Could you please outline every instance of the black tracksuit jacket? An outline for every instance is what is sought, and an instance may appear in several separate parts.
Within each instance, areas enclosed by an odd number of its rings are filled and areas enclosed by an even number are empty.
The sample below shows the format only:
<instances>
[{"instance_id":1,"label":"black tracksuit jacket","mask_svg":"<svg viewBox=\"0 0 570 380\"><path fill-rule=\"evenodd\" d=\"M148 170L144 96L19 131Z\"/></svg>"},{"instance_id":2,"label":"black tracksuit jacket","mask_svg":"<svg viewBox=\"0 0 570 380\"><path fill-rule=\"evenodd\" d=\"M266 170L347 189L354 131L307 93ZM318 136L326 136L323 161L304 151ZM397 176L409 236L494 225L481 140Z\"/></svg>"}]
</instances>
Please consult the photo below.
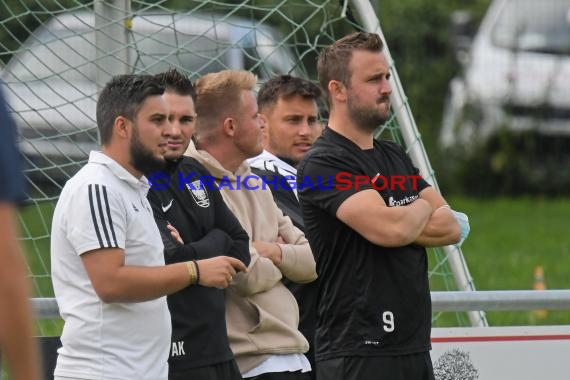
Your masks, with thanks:
<instances>
[{"instance_id":1,"label":"black tracksuit jacket","mask_svg":"<svg viewBox=\"0 0 570 380\"><path fill-rule=\"evenodd\" d=\"M164 252L166 264L194 260L199 260L223 255L236 257L247 266L250 262L249 237L236 218L226 205L219 191L206 185L201 188L199 181L201 176L210 176L209 172L193 158L184 157L176 162L170 162L164 173L169 175L170 181L166 189L151 188L148 195L165 247ZM224 290L197 285L193 285L167 297L172 320L172 342L169 363L171 373L223 362L234 359L228 341L225 317ZM185 244L182 245L175 241L166 227L167 223L172 224L178 231Z\"/></svg>"}]
</instances>

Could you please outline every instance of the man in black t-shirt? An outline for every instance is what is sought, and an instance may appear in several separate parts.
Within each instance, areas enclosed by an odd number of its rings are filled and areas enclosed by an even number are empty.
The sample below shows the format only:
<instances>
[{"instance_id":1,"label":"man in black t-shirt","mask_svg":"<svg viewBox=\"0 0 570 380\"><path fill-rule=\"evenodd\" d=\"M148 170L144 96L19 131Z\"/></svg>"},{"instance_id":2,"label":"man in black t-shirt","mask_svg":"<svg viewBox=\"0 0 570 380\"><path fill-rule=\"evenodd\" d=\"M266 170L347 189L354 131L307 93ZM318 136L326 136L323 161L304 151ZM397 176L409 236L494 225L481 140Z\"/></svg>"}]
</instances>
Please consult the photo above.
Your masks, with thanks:
<instances>
[{"instance_id":1,"label":"man in black t-shirt","mask_svg":"<svg viewBox=\"0 0 570 380\"><path fill-rule=\"evenodd\" d=\"M212 176L195 158L183 156L189 144L194 128L196 116L194 105L195 90L192 84L186 76L173 69L155 76L165 87L164 99L169 109L169 119L174 131L168 142L168 148L165 155L167 166L164 173L169 176L169 180L157 175L148 177L154 179L148 197L163 240L165 260L167 264L192 260L215 258L224 255L238 259L248 266L250 261L249 237L236 218L226 205L217 187L201 185L201 180ZM228 380L237 380L242 378L229 345L225 317L225 297L223 289L195 284L166 297L172 320L172 341L169 359L169 380L207 380L211 379ZM171 234L170 226L174 226L184 244L176 241ZM228 284L233 280L228 278Z\"/></svg>"},{"instance_id":2,"label":"man in black t-shirt","mask_svg":"<svg viewBox=\"0 0 570 380\"><path fill-rule=\"evenodd\" d=\"M427 257L425 247L453 244L459 242L460 228L444 199L422 178L403 149L395 143L374 140L373 131L388 119L390 110L389 66L382 52L382 42L377 34L357 32L341 39L322 50L318 63L318 78L328 98L330 109L328 126L298 167L297 185L306 233L316 257L320 281L317 317L316 346L317 378L329 380L359 380L363 379L398 380L434 379L430 356L431 304L427 272Z\"/></svg>"}]
</instances>

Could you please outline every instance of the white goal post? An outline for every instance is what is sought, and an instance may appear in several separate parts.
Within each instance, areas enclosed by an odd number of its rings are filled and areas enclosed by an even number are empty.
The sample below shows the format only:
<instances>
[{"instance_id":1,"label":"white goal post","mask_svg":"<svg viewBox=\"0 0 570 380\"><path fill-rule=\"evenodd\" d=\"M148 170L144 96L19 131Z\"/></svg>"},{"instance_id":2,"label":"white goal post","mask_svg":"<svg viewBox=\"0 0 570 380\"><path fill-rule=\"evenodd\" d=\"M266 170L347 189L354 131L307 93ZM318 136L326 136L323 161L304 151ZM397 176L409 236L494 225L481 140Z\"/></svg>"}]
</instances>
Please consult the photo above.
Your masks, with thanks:
<instances>
[{"instance_id":1,"label":"white goal post","mask_svg":"<svg viewBox=\"0 0 570 380\"><path fill-rule=\"evenodd\" d=\"M369 0L350 0L363 21L364 27L367 31L378 33L385 43L385 53L392 71L391 81L393 91L391 101L408 153L423 177L427 179L435 188L439 190L437 182L426 151L422 141L412 113L390 53L389 48L379 23L379 19L375 14ZM443 248L458 289L462 291L476 291L475 286L461 250L455 246L448 246ZM485 315L483 311L470 311L468 315L472 326L479 327L488 325Z\"/></svg>"}]
</instances>

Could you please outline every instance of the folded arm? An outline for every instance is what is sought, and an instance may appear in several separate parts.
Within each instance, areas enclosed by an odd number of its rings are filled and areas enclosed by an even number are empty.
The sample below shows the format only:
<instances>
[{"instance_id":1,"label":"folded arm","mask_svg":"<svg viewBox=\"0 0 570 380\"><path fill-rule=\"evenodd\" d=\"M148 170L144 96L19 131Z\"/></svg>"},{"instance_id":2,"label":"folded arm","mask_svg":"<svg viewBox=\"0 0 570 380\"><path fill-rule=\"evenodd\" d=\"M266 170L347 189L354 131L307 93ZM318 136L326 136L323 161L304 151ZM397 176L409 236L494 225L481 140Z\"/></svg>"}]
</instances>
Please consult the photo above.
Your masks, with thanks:
<instances>
[{"instance_id":1,"label":"folded arm","mask_svg":"<svg viewBox=\"0 0 570 380\"><path fill-rule=\"evenodd\" d=\"M232 285L243 296L248 296L269 290L274 287L276 283L282 279L282 274L278 267L273 262L271 259L261 256L253 245L250 245L251 260L246 273L240 273L236 276Z\"/></svg>"},{"instance_id":2,"label":"folded arm","mask_svg":"<svg viewBox=\"0 0 570 380\"><path fill-rule=\"evenodd\" d=\"M455 217L454 217L451 209L447 204L444 198L432 187L428 187L420 192L420 199L426 200L434 210L430 216L428 221L424 229L415 241L416 244L426 247L444 246L457 243L460 239L460 228Z\"/></svg>"},{"instance_id":3,"label":"folded arm","mask_svg":"<svg viewBox=\"0 0 570 380\"><path fill-rule=\"evenodd\" d=\"M416 241L426 226L432 211L432 206L426 200L419 198L409 205L394 207L388 207L376 190L368 189L356 193L348 197L338 208L336 214L337 218L357 232L373 244L386 247L401 247L412 243Z\"/></svg>"},{"instance_id":4,"label":"folded arm","mask_svg":"<svg viewBox=\"0 0 570 380\"><path fill-rule=\"evenodd\" d=\"M281 210L278 210L281 215L279 219L279 236L283 239L284 243L278 243L282 254L278 267L286 278L294 282L301 283L307 283L313 281L317 278L316 267L316 262L308 241L303 232L294 226L290 218L282 214Z\"/></svg>"}]
</instances>

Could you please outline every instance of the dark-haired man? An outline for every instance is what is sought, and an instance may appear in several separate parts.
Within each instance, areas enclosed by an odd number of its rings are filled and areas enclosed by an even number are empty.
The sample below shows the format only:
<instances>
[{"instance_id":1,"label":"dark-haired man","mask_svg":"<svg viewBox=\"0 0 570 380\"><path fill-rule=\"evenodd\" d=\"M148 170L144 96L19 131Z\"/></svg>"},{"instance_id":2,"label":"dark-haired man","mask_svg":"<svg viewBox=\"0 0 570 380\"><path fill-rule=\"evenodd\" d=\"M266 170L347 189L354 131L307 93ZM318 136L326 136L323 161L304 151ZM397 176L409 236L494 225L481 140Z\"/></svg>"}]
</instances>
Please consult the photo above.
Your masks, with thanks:
<instances>
[{"instance_id":1,"label":"dark-haired man","mask_svg":"<svg viewBox=\"0 0 570 380\"><path fill-rule=\"evenodd\" d=\"M235 258L225 257L164 265L163 243L146 196L149 186L145 175L163 169L165 162L164 156L172 128L168 120L168 109L162 96L165 87L152 76L122 75L113 78L102 90L97 105L97 121L103 150L91 152L89 162L65 185L54 212L51 237L51 261L53 287L64 325L54 379L128 379L165 380L168 376L167 359L170 346L171 324L165 296L196 283L224 288L237 270L245 270L243 263Z\"/></svg>"},{"instance_id":2,"label":"dark-haired man","mask_svg":"<svg viewBox=\"0 0 570 380\"><path fill-rule=\"evenodd\" d=\"M390 74L381 39L377 34L358 32L344 37L323 49L318 60L318 78L328 98L330 109L328 126L298 167L298 177L316 182L319 176L332 179L327 189L306 186L298 190L307 236L315 253L320 281L316 336L317 378L331 380L357 380L366 379L389 380L434 380L430 356L431 304L428 279L426 247L453 244L460 240L460 228L442 196L423 180L402 147L392 142L374 140L374 130L389 118L391 87L389 81ZM400 181L411 176L416 180Z\"/></svg>"},{"instance_id":3,"label":"dark-haired man","mask_svg":"<svg viewBox=\"0 0 570 380\"><path fill-rule=\"evenodd\" d=\"M307 80L289 75L282 75L272 78L263 84L258 93L257 99L260 115L264 122L262 128L262 142L264 150L261 154L248 160L253 172L265 180L269 185L275 201L284 214L290 217L295 226L304 232L304 226L297 194L297 165L322 132L322 127L318 120L318 101L321 95L320 88ZM295 296L299 305L300 316L299 329L309 342L310 348L306 355L311 363L311 377L315 379L314 338L318 279L308 284L299 284L283 279L284 283Z\"/></svg>"},{"instance_id":4,"label":"dark-haired man","mask_svg":"<svg viewBox=\"0 0 570 380\"><path fill-rule=\"evenodd\" d=\"M172 127L172 131L167 141L166 159L167 165L164 171L171 177L167 189L151 189L148 195L165 247L165 260L167 264L190 260L197 260L225 255L235 257L246 265L250 262L249 237L224 202L218 189L201 186L200 178L211 174L193 158L183 156L191 140L197 117L194 104L196 94L191 81L175 69L154 76L166 87L163 97L168 108L168 117ZM225 290L197 285L185 288L167 297L172 320L172 344L169 360L169 380L210 380L240 380L241 376L229 345L225 317ZM172 236L168 228L169 224L178 230L183 244L178 243Z\"/></svg>"}]
</instances>

